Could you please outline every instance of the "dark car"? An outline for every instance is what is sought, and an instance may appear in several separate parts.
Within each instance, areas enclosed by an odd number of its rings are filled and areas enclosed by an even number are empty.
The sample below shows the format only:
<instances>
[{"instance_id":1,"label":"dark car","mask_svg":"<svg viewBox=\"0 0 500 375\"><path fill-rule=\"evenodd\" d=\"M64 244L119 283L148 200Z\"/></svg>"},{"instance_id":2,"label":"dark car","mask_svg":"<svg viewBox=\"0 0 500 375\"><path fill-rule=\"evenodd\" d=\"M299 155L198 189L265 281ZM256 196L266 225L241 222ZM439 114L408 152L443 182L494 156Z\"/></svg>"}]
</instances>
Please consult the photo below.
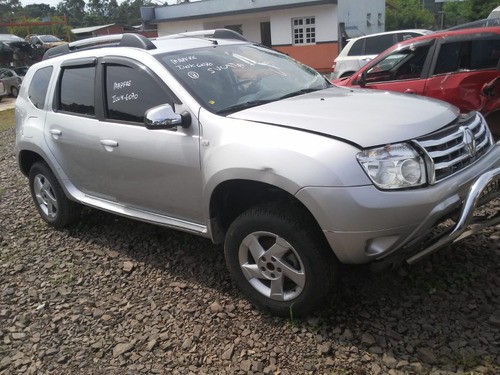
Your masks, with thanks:
<instances>
[{"instance_id":1,"label":"dark car","mask_svg":"<svg viewBox=\"0 0 500 375\"><path fill-rule=\"evenodd\" d=\"M23 66L30 65L41 60L43 54L33 47L30 43L15 35L9 34L0 34L0 66Z\"/></svg>"},{"instance_id":2,"label":"dark car","mask_svg":"<svg viewBox=\"0 0 500 375\"><path fill-rule=\"evenodd\" d=\"M446 101L456 106L464 113L473 110L481 111L497 139L500 137L500 27L493 27L439 32L399 43L385 51L350 77L334 81L335 84L342 86L354 86L422 95Z\"/></svg>"}]
</instances>

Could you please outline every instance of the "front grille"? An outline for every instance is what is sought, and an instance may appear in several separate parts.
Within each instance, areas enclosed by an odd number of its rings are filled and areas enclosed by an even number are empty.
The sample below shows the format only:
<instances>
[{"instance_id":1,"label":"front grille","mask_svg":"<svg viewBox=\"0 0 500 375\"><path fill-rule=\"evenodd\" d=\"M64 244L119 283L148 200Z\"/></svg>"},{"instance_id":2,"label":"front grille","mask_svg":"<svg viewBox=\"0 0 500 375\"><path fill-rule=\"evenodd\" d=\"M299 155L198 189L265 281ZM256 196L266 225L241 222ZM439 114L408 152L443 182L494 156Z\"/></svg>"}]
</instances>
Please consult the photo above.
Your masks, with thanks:
<instances>
[{"instance_id":1,"label":"front grille","mask_svg":"<svg viewBox=\"0 0 500 375\"><path fill-rule=\"evenodd\" d=\"M433 184L453 175L470 165L479 159L490 149L492 142L490 132L485 121L478 115L469 115L471 116L463 117L452 126L415 141L431 161L431 165L428 170L430 183Z\"/></svg>"}]
</instances>

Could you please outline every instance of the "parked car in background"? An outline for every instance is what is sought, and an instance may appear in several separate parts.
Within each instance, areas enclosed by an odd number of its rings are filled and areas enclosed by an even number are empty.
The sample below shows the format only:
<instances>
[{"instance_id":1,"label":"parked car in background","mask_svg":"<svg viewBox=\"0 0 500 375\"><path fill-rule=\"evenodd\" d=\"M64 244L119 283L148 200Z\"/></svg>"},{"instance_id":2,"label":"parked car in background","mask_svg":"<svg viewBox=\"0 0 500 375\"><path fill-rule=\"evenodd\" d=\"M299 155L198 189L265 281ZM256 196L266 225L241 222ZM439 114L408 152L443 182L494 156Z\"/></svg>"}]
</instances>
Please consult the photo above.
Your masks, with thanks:
<instances>
[{"instance_id":1,"label":"parked car in background","mask_svg":"<svg viewBox=\"0 0 500 375\"><path fill-rule=\"evenodd\" d=\"M12 67L12 69L18 76L21 80L22 81L27 72L29 68L28 66L19 66L17 67Z\"/></svg>"},{"instance_id":2,"label":"parked car in background","mask_svg":"<svg viewBox=\"0 0 500 375\"><path fill-rule=\"evenodd\" d=\"M358 70L380 53L395 44L418 36L426 35L433 32L429 30L415 29L405 30L393 31L363 36L356 38L350 39L333 63L332 67L333 71L331 77L333 79L348 77Z\"/></svg>"},{"instance_id":3,"label":"parked car in background","mask_svg":"<svg viewBox=\"0 0 500 375\"><path fill-rule=\"evenodd\" d=\"M26 36L25 40L33 45L34 47L43 49L45 51L53 47L60 45L66 44L68 43L64 41L57 37L53 35L39 35L31 34L27 36Z\"/></svg>"},{"instance_id":4,"label":"parked car in background","mask_svg":"<svg viewBox=\"0 0 500 375\"><path fill-rule=\"evenodd\" d=\"M7 90L6 90L4 85L2 81L0 79L0 100L1 102L2 98L8 95Z\"/></svg>"},{"instance_id":5,"label":"parked car in background","mask_svg":"<svg viewBox=\"0 0 500 375\"><path fill-rule=\"evenodd\" d=\"M21 78L17 75L15 71L9 68L0 68L0 79L4 85L8 94L14 97L18 97L19 90L22 82Z\"/></svg>"},{"instance_id":6,"label":"parked car in background","mask_svg":"<svg viewBox=\"0 0 500 375\"><path fill-rule=\"evenodd\" d=\"M10 34L0 34L0 66L21 66L30 65L35 62L41 60L43 53L39 53L32 45L20 37Z\"/></svg>"},{"instance_id":7,"label":"parked car in background","mask_svg":"<svg viewBox=\"0 0 500 375\"><path fill-rule=\"evenodd\" d=\"M469 29L440 32L400 43L387 50L349 78L333 81L336 85L359 87L382 90L388 90L427 96L446 101L456 106L464 113L473 110L478 110L482 112L497 140L500 135L500 31L500 27Z\"/></svg>"}]
</instances>

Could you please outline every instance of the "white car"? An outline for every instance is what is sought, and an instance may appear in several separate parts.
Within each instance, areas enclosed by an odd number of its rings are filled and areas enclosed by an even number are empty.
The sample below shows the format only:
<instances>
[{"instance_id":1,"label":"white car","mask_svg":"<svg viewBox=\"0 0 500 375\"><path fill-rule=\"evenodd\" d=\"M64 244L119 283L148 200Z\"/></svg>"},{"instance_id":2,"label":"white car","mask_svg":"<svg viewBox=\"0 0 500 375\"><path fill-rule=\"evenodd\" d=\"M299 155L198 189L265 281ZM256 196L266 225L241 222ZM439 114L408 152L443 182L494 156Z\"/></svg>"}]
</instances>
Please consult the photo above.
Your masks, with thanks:
<instances>
[{"instance_id":1,"label":"white car","mask_svg":"<svg viewBox=\"0 0 500 375\"><path fill-rule=\"evenodd\" d=\"M433 31L422 29L411 29L409 30L403 30L393 31L369 35L351 39L343 49L335 60L332 67L333 71L331 77L332 80L350 76L379 54L398 42L404 41L415 37L429 34Z\"/></svg>"}]
</instances>

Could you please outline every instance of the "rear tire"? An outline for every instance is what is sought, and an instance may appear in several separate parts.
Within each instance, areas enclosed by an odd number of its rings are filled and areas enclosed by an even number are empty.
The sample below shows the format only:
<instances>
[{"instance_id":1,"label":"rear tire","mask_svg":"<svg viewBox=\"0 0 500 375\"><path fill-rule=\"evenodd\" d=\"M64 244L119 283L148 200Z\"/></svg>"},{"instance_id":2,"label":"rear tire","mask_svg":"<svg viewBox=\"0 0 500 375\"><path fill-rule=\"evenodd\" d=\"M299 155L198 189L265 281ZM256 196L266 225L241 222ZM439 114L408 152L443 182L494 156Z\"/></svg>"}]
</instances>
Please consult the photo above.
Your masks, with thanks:
<instances>
[{"instance_id":1,"label":"rear tire","mask_svg":"<svg viewBox=\"0 0 500 375\"><path fill-rule=\"evenodd\" d=\"M17 98L18 94L18 92L19 92L17 88L13 86L12 88L11 86L11 95L15 98Z\"/></svg>"},{"instance_id":2,"label":"rear tire","mask_svg":"<svg viewBox=\"0 0 500 375\"><path fill-rule=\"evenodd\" d=\"M67 198L57 179L51 170L45 162L36 162L31 168L29 174L29 184L32 198L39 213L43 220L53 227L59 229L64 228L74 223L79 219L81 211L81 206Z\"/></svg>"},{"instance_id":3,"label":"rear tire","mask_svg":"<svg viewBox=\"0 0 500 375\"><path fill-rule=\"evenodd\" d=\"M226 262L232 277L240 289L255 305L276 315L298 317L306 315L311 312L326 299L333 285L334 277L337 273L337 261L322 234L306 217L302 210L284 205L274 204L265 204L250 209L239 216L231 225L226 235L225 248Z\"/></svg>"}]
</instances>

